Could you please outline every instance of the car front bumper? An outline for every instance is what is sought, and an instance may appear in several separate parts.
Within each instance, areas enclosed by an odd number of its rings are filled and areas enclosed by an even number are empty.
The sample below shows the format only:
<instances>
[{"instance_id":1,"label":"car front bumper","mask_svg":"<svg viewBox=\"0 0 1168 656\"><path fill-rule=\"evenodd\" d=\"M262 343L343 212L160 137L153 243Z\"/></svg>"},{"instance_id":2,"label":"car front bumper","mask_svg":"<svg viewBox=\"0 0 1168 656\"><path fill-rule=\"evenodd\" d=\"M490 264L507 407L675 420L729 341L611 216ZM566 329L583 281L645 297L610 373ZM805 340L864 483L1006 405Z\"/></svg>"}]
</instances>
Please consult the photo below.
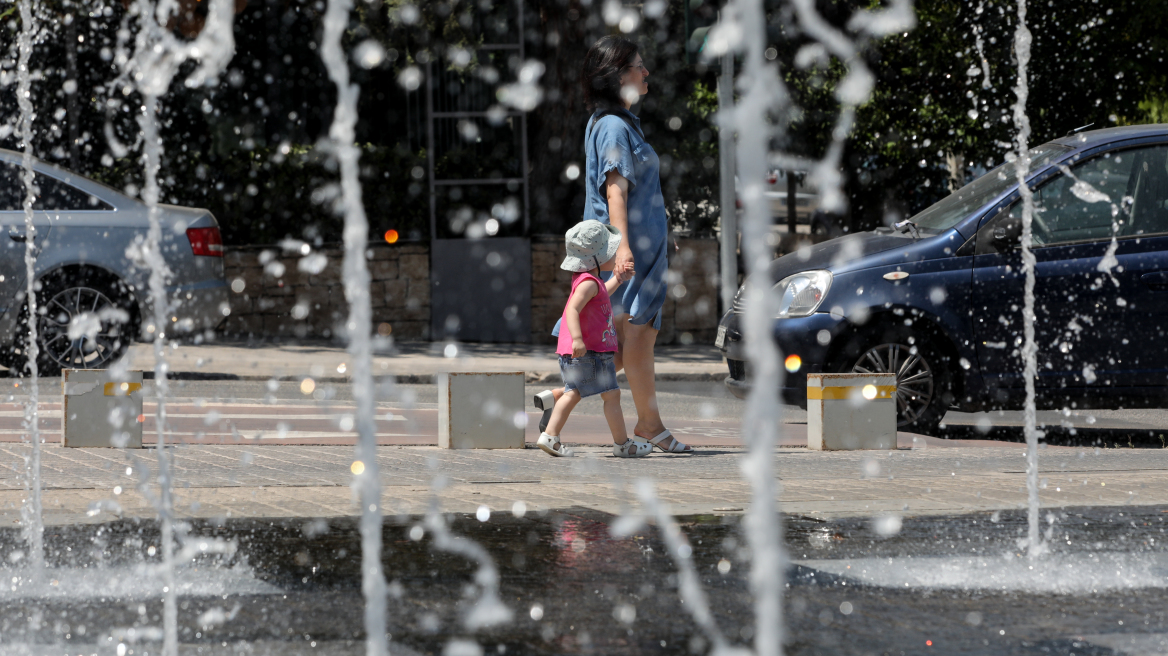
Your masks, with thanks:
<instances>
[{"instance_id":1,"label":"car front bumper","mask_svg":"<svg viewBox=\"0 0 1168 656\"><path fill-rule=\"evenodd\" d=\"M846 320L827 313L815 313L806 317L778 319L773 322L773 338L786 366L782 370L782 381L777 391L783 402L806 407L806 377L808 373L821 373L829 370L832 343L848 328ZM725 335L721 350L728 364L729 374L725 381L727 387L737 398L745 398L752 386L752 369L740 326L741 316L732 312L725 314L719 328L725 328Z\"/></svg>"}]
</instances>

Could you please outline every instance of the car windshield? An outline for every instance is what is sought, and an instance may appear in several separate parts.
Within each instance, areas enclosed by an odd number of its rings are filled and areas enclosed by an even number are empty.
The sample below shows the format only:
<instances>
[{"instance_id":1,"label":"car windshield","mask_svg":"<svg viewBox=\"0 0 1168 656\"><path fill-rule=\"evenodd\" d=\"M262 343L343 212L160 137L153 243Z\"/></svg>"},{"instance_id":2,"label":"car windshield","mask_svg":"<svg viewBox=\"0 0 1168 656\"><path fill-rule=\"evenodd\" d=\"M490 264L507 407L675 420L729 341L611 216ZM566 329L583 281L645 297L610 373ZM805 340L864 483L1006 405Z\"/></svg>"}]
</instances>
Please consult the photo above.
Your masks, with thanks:
<instances>
[{"instance_id":1,"label":"car windshield","mask_svg":"<svg viewBox=\"0 0 1168 656\"><path fill-rule=\"evenodd\" d=\"M941 200L914 216L911 220L919 229L944 230L951 228L973 211L978 209L1016 184L1016 170L1014 162L1006 162ZM1068 152L1070 148L1055 144L1045 144L1030 150L1031 171L1037 171L1058 157Z\"/></svg>"}]
</instances>

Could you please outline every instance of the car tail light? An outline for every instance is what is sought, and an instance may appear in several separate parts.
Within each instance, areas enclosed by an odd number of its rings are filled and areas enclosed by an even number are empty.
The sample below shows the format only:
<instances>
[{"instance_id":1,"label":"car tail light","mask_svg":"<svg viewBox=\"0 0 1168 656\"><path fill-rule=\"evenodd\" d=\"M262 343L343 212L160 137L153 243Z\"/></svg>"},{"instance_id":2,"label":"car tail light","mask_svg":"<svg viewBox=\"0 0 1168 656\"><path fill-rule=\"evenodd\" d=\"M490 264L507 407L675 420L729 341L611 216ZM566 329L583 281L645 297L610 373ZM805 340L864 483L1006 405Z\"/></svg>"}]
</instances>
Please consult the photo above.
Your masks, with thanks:
<instances>
[{"instance_id":1,"label":"car tail light","mask_svg":"<svg viewBox=\"0 0 1168 656\"><path fill-rule=\"evenodd\" d=\"M223 257L223 248L221 234L218 227L209 227L207 228L189 228L186 232L188 238L190 242L193 254L197 256Z\"/></svg>"}]
</instances>

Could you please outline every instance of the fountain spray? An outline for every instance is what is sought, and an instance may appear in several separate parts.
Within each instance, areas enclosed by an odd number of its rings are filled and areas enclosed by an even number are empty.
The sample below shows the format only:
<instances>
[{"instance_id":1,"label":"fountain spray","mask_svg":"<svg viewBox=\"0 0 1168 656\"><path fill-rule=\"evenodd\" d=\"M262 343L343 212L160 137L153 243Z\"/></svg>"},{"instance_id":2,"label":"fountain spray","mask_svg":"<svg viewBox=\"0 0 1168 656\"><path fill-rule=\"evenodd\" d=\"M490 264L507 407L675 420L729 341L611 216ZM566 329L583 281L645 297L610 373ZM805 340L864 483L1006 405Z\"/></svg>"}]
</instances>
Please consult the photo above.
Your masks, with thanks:
<instances>
[{"instance_id":1,"label":"fountain spray","mask_svg":"<svg viewBox=\"0 0 1168 656\"><path fill-rule=\"evenodd\" d=\"M781 385L780 354L772 337L772 320L777 314L778 302L771 284L747 285L744 321L745 340L754 373L753 386L746 405L743 430L750 454L739 463L752 487L751 503L744 520L751 553L750 589L754 597L755 624L754 651L758 656L776 656L782 653L782 596L787 557L783 545L783 530L777 501L779 492L774 460L782 409L774 400L774 391ZM774 130L767 118L775 107L786 108L789 100L774 65L769 65L764 55L766 16L761 0L738 0L734 11L743 36L744 66L736 84L741 97L734 110L733 125L739 134L753 136L738 141L736 166L743 183L742 245L749 278L764 281L772 255L767 244L770 220L761 184L766 175L769 137Z\"/></svg>"},{"instance_id":2,"label":"fountain spray","mask_svg":"<svg viewBox=\"0 0 1168 656\"><path fill-rule=\"evenodd\" d=\"M22 27L17 41L19 50L17 73L18 77L17 98L19 110L18 128L23 147L22 161L25 196L22 204L25 218L25 248L24 259L26 271L27 343L24 350L29 385L24 418L32 448L26 464L26 481L28 496L22 506L22 518L29 549L29 564L35 577L44 569L43 522L41 487L41 441L39 433L39 339L37 322L39 311L35 286L36 230L33 221L33 206L37 193L32 165L33 157L33 122L34 110L31 99L31 79L30 62L37 25L32 8L32 0L18 0Z\"/></svg>"},{"instance_id":3,"label":"fountain spray","mask_svg":"<svg viewBox=\"0 0 1168 656\"><path fill-rule=\"evenodd\" d=\"M643 510L642 514L621 516L610 528L611 535L618 538L628 537L644 526L646 517L654 520L671 557L678 568L678 589L685 608L696 624L712 645L711 656L749 656L751 652L745 649L731 646L719 627L712 612L697 569L692 558L692 548L672 514L668 505L660 501L651 479L639 479L636 483L636 492Z\"/></svg>"},{"instance_id":4,"label":"fountain spray","mask_svg":"<svg viewBox=\"0 0 1168 656\"><path fill-rule=\"evenodd\" d=\"M161 523L161 552L163 563L164 593L164 654L171 656L177 655L177 595L175 578L172 455L167 443L168 428L166 400L169 394L168 365L166 358L166 318L169 308L165 285L171 274L161 253L161 228L158 213L159 190L157 176L161 163L162 145L157 129L158 96L146 95L139 121L144 141L145 165L145 183L141 195L149 210L149 226L146 242L143 246L143 255L150 269L149 290L153 303L155 374L155 388L158 399L156 418L159 495L157 507Z\"/></svg>"},{"instance_id":5,"label":"fountain spray","mask_svg":"<svg viewBox=\"0 0 1168 656\"><path fill-rule=\"evenodd\" d=\"M1028 142L1031 128L1026 110L1028 91L1028 67L1032 37L1026 23L1026 0L1017 0L1018 23L1014 37L1014 46L1017 65L1016 101L1013 106L1013 118L1017 131L1015 139L1016 173L1022 204L1022 228L1021 243L1023 270L1025 276L1023 313L1024 335L1022 354L1026 395L1024 415L1024 432L1027 448L1028 529L1027 548L1029 557L1036 557L1043 552L1039 528L1038 462L1038 439L1036 425L1036 412L1035 381L1037 370L1037 345L1035 341L1035 257L1032 250L1032 226L1035 208L1033 194L1026 181L1030 171L1030 162Z\"/></svg>"},{"instance_id":6,"label":"fountain spray","mask_svg":"<svg viewBox=\"0 0 1168 656\"><path fill-rule=\"evenodd\" d=\"M136 0L129 11L138 17L139 25L132 58L119 51L125 83L134 82L143 99L138 119L143 141L145 183L142 192L142 199L148 207L149 227L145 241L140 246L141 257L150 271L148 286L153 313L155 366L154 376L157 399L156 420L159 494L155 505L160 517L164 588L163 631L163 654L178 656L176 585L172 453L167 443L168 432L166 399L169 393L166 328L171 307L166 288L170 273L162 252L162 238L159 210L160 191L158 182L163 146L158 130L158 101L167 91L180 66L189 59L201 60L201 64L184 82L189 87L202 86L225 68L234 52L233 24L234 6L232 0L211 0L203 30L194 41L182 42L164 26L177 8L173 0L162 0L156 7L151 0Z\"/></svg>"},{"instance_id":7,"label":"fountain spray","mask_svg":"<svg viewBox=\"0 0 1168 656\"><path fill-rule=\"evenodd\" d=\"M358 440L353 486L360 499L361 509L360 529L362 540L362 589L365 601L366 653L370 656L382 656L388 653L386 584L381 562L382 534L381 490L377 458L372 371L370 276L366 262L368 243L368 224L362 200L358 163L360 152L355 143L359 87L351 82L341 40L352 10L352 0L329 0L324 20L321 55L338 95L333 121L329 133L329 147L340 168L341 182L341 204L344 214L343 238L345 247L343 270L345 295L350 308L347 329L352 366L352 388L356 406L355 423Z\"/></svg>"},{"instance_id":8,"label":"fountain spray","mask_svg":"<svg viewBox=\"0 0 1168 656\"><path fill-rule=\"evenodd\" d=\"M513 612L501 599L499 592L500 575L491 555L482 545L468 538L454 535L448 526L446 516L441 512L439 492L448 479L441 475L435 475L433 482L433 492L424 521L424 527L432 534L434 547L439 550L460 555L479 564L474 576L475 583L481 590L480 594L464 615L463 625L471 631L509 623L513 618Z\"/></svg>"},{"instance_id":9,"label":"fountain spray","mask_svg":"<svg viewBox=\"0 0 1168 656\"><path fill-rule=\"evenodd\" d=\"M769 151L771 138L782 138L792 110L790 97L774 65L765 60L767 14L760 0L735 0L723 12L721 22L710 34L706 49L709 56L725 55L735 50L744 50L744 67L736 85L741 96L733 111L718 118L721 129L752 135L739 143L737 168L741 171L745 216L742 225L742 245L751 283L745 289L744 336L755 377L742 424L751 455L741 463L752 488L752 503L744 521L752 555L751 587L755 600L755 653L761 656L777 655L782 652L783 627L781 609L786 564L781 519L776 503L780 491L773 462L781 410L772 395L782 382L781 356L770 334L778 303L767 272L772 255L767 243L770 221L761 183L770 164L807 171L820 192L821 207L834 211L845 209L840 168L844 141L854 123L856 108L868 99L876 80L858 53L866 40L913 28L917 24L910 0L895 0L879 11L856 11L846 25L858 36L854 39L824 20L811 0L792 0L800 28L834 56L847 63L848 73L834 91L841 109L825 156L817 161ZM768 119L778 114L777 125Z\"/></svg>"}]
</instances>

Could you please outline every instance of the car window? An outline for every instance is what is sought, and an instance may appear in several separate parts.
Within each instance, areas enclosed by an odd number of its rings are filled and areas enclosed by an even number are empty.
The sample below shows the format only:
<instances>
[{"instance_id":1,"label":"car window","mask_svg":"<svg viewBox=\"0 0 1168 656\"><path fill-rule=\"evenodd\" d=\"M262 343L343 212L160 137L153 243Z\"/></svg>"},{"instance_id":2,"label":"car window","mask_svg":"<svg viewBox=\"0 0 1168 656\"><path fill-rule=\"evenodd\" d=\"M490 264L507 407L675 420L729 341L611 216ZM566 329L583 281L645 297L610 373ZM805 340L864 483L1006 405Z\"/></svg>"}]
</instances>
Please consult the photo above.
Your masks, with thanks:
<instances>
[{"instance_id":1,"label":"car window","mask_svg":"<svg viewBox=\"0 0 1168 656\"><path fill-rule=\"evenodd\" d=\"M112 210L111 206L96 197L62 181L37 173L33 180L39 192L32 209L40 211L81 210ZM5 162L0 162L0 211L22 211L25 192L21 168Z\"/></svg>"},{"instance_id":2,"label":"car window","mask_svg":"<svg viewBox=\"0 0 1168 656\"><path fill-rule=\"evenodd\" d=\"M1145 234L1168 233L1168 146L1158 146L1154 148L1140 149L1133 158L1133 169L1125 200L1131 205L1126 207L1128 218L1125 234L1136 235Z\"/></svg>"},{"instance_id":3,"label":"car window","mask_svg":"<svg viewBox=\"0 0 1168 656\"><path fill-rule=\"evenodd\" d=\"M1118 237L1168 232L1168 146L1154 146L1106 153L1083 162L1055 177L1034 191L1036 214L1033 230L1034 242L1037 246L1083 241L1110 240L1113 233ZM1021 221L1022 202L1016 202L1010 210L1010 220Z\"/></svg>"},{"instance_id":4,"label":"car window","mask_svg":"<svg viewBox=\"0 0 1168 656\"><path fill-rule=\"evenodd\" d=\"M0 160L0 211L9 211L20 210L24 187L18 175L20 169Z\"/></svg>"},{"instance_id":5,"label":"car window","mask_svg":"<svg viewBox=\"0 0 1168 656\"><path fill-rule=\"evenodd\" d=\"M1015 163L1006 162L914 216L911 220L921 229L941 230L950 228L1017 184ZM1030 150L1031 171L1037 171L1071 149L1055 144L1045 144Z\"/></svg>"}]
</instances>

